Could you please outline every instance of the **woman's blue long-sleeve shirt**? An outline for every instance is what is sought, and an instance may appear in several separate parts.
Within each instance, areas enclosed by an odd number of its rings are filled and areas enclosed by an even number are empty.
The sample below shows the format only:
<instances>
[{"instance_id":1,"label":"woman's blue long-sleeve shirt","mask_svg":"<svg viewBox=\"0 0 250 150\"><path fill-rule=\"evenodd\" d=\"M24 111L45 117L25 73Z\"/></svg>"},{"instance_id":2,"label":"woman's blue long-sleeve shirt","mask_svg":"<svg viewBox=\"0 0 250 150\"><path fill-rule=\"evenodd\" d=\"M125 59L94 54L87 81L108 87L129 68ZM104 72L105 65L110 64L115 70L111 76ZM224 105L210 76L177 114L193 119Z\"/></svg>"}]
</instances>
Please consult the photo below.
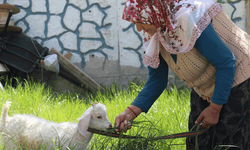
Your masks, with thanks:
<instances>
[{"instance_id":1,"label":"woman's blue long-sleeve shirt","mask_svg":"<svg viewBox=\"0 0 250 150\"><path fill-rule=\"evenodd\" d=\"M196 42L195 47L216 69L215 82L215 87L211 102L221 105L226 103L228 99L234 79L235 71L235 59L234 55L231 51L226 45L220 38L217 34L213 27L211 23L203 32ZM149 73L149 77L143 88L135 99L131 104L141 108L143 112L148 112L148 111L155 101L161 94L166 87L168 82L168 66L160 54L160 64L158 68L154 69L155 68L148 67ZM175 62L178 61L176 55L171 55Z\"/></svg>"}]
</instances>

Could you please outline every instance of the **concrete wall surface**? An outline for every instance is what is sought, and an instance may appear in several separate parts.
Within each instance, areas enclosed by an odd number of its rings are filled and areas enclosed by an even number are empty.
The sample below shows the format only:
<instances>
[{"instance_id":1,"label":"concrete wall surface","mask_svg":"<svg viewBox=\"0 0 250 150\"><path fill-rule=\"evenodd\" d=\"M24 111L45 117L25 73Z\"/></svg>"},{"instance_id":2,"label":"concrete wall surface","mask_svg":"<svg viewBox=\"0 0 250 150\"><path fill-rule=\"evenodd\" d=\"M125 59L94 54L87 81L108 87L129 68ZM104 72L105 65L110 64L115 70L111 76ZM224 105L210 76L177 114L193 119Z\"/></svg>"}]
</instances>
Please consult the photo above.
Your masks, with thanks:
<instances>
[{"instance_id":1,"label":"concrete wall surface","mask_svg":"<svg viewBox=\"0 0 250 150\"><path fill-rule=\"evenodd\" d=\"M52 47L64 54L69 51L73 54L73 55L70 61L82 69L86 73L101 85L106 86L112 85L114 83L121 86L126 86L132 81L145 81L147 78L147 67L142 62L143 53L141 33L136 31L135 25L121 19L125 0L0 0L0 3L8 3L17 6L21 11L20 13L13 15L11 19L15 24L23 29L23 32L32 38L36 39L40 44L51 49ZM246 31L246 9L245 2L237 0L236 1L222 4L224 10L233 21L241 28ZM170 82L176 82L176 77L171 72Z\"/></svg>"}]
</instances>

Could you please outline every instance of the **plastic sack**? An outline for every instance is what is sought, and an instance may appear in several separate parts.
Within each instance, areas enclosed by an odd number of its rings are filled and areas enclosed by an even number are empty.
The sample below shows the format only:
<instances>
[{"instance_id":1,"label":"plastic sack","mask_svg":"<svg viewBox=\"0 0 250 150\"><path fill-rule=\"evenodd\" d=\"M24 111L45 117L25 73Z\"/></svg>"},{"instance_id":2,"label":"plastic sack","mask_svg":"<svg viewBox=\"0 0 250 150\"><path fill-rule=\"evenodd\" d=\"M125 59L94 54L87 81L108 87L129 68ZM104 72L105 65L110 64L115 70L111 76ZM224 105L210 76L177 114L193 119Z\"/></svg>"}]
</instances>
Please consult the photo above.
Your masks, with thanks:
<instances>
[{"instance_id":1,"label":"plastic sack","mask_svg":"<svg viewBox=\"0 0 250 150\"><path fill-rule=\"evenodd\" d=\"M43 65L45 69L50 71L55 72L58 74L60 70L58 59L56 54L50 54L52 55L47 55L44 59L44 63Z\"/></svg>"}]
</instances>

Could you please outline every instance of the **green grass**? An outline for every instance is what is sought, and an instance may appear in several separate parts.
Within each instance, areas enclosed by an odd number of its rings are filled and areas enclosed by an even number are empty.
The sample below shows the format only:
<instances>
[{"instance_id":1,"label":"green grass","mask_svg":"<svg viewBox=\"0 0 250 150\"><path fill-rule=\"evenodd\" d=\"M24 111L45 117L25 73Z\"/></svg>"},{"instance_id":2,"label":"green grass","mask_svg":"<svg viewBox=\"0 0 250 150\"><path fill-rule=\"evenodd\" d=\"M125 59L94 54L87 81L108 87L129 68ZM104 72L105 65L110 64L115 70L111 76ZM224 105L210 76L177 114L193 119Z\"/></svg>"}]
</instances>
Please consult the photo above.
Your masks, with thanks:
<instances>
[{"instance_id":1,"label":"green grass","mask_svg":"<svg viewBox=\"0 0 250 150\"><path fill-rule=\"evenodd\" d=\"M114 86L107 90L104 94L98 93L94 95L89 94L88 96L82 97L75 93L56 94L43 84L35 83L31 81L20 82L16 79L18 84L14 87L5 84L5 91L0 91L1 96L0 101L1 107L7 100L12 102L9 112L10 116L14 114L31 114L56 122L61 122L68 121L77 123L77 119L81 116L84 111L91 106L90 103L96 101L105 104L108 109L108 115L110 120L114 125L115 117L126 109L134 99L143 87L133 84L126 90L119 90ZM157 136L161 136L188 131L187 122L188 122L189 106L189 99L190 91L178 91L176 89L169 91L165 90L163 93L154 104L147 114L143 113L133 121L137 124L133 124L132 129L125 134L130 135L138 135L146 138L129 139L114 138L96 134L95 133L90 144L90 149L101 150L99 149L115 150L136 149L140 150L145 149L160 149L164 150L185 149L185 138L162 140L152 140L153 137Z\"/></svg>"}]
</instances>

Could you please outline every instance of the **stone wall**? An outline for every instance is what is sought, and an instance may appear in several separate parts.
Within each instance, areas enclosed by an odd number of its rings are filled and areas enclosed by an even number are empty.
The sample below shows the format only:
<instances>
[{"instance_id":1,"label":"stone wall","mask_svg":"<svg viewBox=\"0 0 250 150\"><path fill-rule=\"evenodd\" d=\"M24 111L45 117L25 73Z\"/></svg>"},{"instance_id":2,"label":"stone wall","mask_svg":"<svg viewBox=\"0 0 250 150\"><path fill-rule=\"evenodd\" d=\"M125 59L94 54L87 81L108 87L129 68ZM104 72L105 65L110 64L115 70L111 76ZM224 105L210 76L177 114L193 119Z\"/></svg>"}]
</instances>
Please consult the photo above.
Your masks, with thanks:
<instances>
[{"instance_id":1,"label":"stone wall","mask_svg":"<svg viewBox=\"0 0 250 150\"><path fill-rule=\"evenodd\" d=\"M20 26L27 35L35 39L42 45L51 49L52 47L64 54L69 51L73 54L72 58L69 60L79 67L101 85L108 86L114 83L121 86L127 86L130 82L145 81L147 78L147 68L142 62L143 53L141 33L137 32L134 25L121 19L124 4L126 0L0 0L0 3L8 3L17 6L21 11L20 13L13 15L12 20L18 26ZM223 4L225 11L238 26L244 30L246 30L246 11L245 2L237 0L236 1ZM178 82L176 77L171 72L170 82Z\"/></svg>"}]
</instances>

